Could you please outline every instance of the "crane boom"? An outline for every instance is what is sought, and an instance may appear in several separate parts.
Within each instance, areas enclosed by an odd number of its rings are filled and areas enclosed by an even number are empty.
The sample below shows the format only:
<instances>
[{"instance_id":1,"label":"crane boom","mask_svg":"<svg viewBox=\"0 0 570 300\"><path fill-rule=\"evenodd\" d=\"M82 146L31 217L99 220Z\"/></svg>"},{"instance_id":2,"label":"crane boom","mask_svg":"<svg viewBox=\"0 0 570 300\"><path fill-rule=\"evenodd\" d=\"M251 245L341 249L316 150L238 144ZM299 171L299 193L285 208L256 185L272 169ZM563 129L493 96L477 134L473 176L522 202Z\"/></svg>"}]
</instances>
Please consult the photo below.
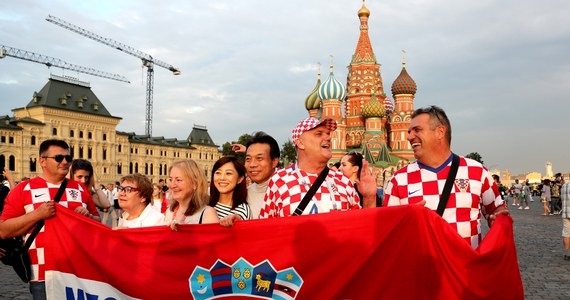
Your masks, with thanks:
<instances>
[{"instance_id":1,"label":"crane boom","mask_svg":"<svg viewBox=\"0 0 570 300\"><path fill-rule=\"evenodd\" d=\"M130 83L126 77L116 74L101 71L91 68L68 63L60 59L16 48L3 45L0 45L0 58L7 56L39 63L44 64L49 67L56 67L69 70L83 73L105 78L125 82Z\"/></svg>"},{"instance_id":2,"label":"crane boom","mask_svg":"<svg viewBox=\"0 0 570 300\"><path fill-rule=\"evenodd\" d=\"M153 58L152 56L134 48L109 38L106 38L87 30L56 17L49 14L46 20L64 28L77 33L84 36L112 47L136 57L140 59L144 62L149 61L154 64L169 70L178 75L181 72L177 68L167 63Z\"/></svg>"},{"instance_id":3,"label":"crane boom","mask_svg":"<svg viewBox=\"0 0 570 300\"><path fill-rule=\"evenodd\" d=\"M87 30L51 15L46 18L47 21L69 30L106 45L136 57L142 60L142 65L147 68L146 104L145 134L150 136L152 133L152 123L154 76L154 65L162 67L170 71L175 75L180 75L181 73L179 69L165 62L155 59L150 55L134 48L109 38L106 38Z\"/></svg>"}]
</instances>

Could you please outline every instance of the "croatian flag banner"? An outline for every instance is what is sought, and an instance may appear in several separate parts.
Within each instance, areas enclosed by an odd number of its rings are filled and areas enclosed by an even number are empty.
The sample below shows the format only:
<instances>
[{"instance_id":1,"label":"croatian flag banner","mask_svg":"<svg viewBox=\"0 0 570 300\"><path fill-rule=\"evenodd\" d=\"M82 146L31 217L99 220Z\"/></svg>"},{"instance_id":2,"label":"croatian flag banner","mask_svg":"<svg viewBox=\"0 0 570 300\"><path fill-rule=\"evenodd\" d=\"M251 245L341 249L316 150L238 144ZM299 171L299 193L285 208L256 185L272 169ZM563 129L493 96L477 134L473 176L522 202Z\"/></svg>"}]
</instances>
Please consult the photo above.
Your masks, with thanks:
<instances>
[{"instance_id":1,"label":"croatian flag banner","mask_svg":"<svg viewBox=\"0 0 570 300\"><path fill-rule=\"evenodd\" d=\"M499 217L478 248L474 250L454 232L452 228L433 212L426 208L418 206L391 207L264 220L242 221L229 228L214 224L180 226L176 232L166 226L135 229L113 230L58 206L56 217L46 221L45 231L47 243L45 247L46 289L49 299L232 299L246 298L267 299L477 299L484 298L523 299L524 295L513 238L512 219L506 216Z\"/></svg>"}]
</instances>

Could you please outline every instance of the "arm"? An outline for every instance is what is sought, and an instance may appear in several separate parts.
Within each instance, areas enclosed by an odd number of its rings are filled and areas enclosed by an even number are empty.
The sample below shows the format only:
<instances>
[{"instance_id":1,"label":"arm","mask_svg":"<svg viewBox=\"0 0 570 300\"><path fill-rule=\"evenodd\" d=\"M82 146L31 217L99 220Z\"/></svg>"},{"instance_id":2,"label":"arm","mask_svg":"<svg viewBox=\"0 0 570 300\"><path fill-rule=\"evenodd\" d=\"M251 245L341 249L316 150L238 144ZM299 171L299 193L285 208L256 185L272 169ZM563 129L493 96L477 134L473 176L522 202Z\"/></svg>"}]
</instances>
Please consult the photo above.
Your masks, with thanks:
<instances>
[{"instance_id":1,"label":"arm","mask_svg":"<svg viewBox=\"0 0 570 300\"><path fill-rule=\"evenodd\" d=\"M205 210L204 215L202 220L202 224L217 223L219 222L219 218L218 218L216 210L213 207L207 206Z\"/></svg>"},{"instance_id":2,"label":"arm","mask_svg":"<svg viewBox=\"0 0 570 300\"><path fill-rule=\"evenodd\" d=\"M11 218L4 220L0 220L0 238L6 239L7 238L24 235L40 220L50 218L55 216L55 201L50 201L42 204L33 211L29 213L16 217Z\"/></svg>"},{"instance_id":3,"label":"arm","mask_svg":"<svg viewBox=\"0 0 570 300\"><path fill-rule=\"evenodd\" d=\"M231 146L231 150L237 153L245 153L246 151L246 147L244 145L240 144L232 144Z\"/></svg>"},{"instance_id":4,"label":"arm","mask_svg":"<svg viewBox=\"0 0 570 300\"><path fill-rule=\"evenodd\" d=\"M109 202L106 194L100 189L96 189L94 193L92 195L93 202L94 202L96 206L103 210L108 209L110 206L110 202Z\"/></svg>"},{"instance_id":5,"label":"arm","mask_svg":"<svg viewBox=\"0 0 570 300\"><path fill-rule=\"evenodd\" d=\"M16 186L15 181L14 181L12 172L8 169L4 168L3 173L3 174L7 181L8 181L10 190L11 190Z\"/></svg>"}]
</instances>

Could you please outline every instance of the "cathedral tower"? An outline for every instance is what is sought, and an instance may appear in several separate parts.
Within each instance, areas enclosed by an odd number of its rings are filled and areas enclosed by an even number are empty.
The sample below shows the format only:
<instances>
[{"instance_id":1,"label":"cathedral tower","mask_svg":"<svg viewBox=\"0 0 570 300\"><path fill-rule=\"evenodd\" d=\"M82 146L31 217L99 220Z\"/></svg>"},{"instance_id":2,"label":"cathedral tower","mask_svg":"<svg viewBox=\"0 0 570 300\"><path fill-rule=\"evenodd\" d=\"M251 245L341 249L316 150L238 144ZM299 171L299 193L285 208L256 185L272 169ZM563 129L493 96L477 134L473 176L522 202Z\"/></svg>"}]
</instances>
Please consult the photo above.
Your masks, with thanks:
<instances>
[{"instance_id":1,"label":"cathedral tower","mask_svg":"<svg viewBox=\"0 0 570 300\"><path fill-rule=\"evenodd\" d=\"M409 159L414 157L411 146L407 140L408 133L406 133L411 122L411 114L413 113L414 107L413 103L417 89L415 81L411 78L406 69L405 55L402 61L402 69L399 75L393 83L391 89L394 99L394 110L391 116L390 123L390 138L389 136L390 146L393 154L403 158Z\"/></svg>"},{"instance_id":2,"label":"cathedral tower","mask_svg":"<svg viewBox=\"0 0 570 300\"><path fill-rule=\"evenodd\" d=\"M368 19L371 13L366 7L363 0L362 8L358 12L358 16L360 20L360 34L355 51L348 69L347 82L347 97L345 105L347 139L346 143L348 147L360 147L365 130L365 121L362 115L362 109L371 99L372 92L379 96L382 104L385 96L380 71L380 64L377 63L375 55L373 51L368 33Z\"/></svg>"}]
</instances>

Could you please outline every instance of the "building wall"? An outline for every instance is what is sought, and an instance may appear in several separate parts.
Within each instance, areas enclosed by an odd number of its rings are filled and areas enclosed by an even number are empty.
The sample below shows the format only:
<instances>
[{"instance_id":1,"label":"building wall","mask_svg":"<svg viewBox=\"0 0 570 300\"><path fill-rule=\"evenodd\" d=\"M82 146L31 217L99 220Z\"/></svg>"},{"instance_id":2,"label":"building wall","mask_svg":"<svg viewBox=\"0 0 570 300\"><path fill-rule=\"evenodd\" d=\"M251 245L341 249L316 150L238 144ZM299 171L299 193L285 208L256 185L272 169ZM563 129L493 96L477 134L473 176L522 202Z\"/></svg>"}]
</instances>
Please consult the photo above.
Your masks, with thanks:
<instances>
[{"instance_id":1,"label":"building wall","mask_svg":"<svg viewBox=\"0 0 570 300\"><path fill-rule=\"evenodd\" d=\"M15 123L19 128L6 128L0 127L0 164L3 158L6 166L12 170L15 180L19 181L22 177L33 177L41 174L41 168L39 164L39 146L43 140L54 138L63 139L71 146L73 157L87 159L93 164L97 183L104 183L115 182L125 175L136 172L146 175L155 183L161 178L167 179L168 169L174 161L189 158L194 159L204 170L204 174L209 178L212 166L221 156L217 146L209 145L189 145L185 140L180 143L148 141L134 141L130 138L135 134L122 133L115 130L121 118L102 116L47 107L34 107L29 109L23 108L14 110ZM40 122L28 122L30 118ZM35 171L32 169L35 161ZM14 161L10 166L10 159Z\"/></svg>"}]
</instances>

